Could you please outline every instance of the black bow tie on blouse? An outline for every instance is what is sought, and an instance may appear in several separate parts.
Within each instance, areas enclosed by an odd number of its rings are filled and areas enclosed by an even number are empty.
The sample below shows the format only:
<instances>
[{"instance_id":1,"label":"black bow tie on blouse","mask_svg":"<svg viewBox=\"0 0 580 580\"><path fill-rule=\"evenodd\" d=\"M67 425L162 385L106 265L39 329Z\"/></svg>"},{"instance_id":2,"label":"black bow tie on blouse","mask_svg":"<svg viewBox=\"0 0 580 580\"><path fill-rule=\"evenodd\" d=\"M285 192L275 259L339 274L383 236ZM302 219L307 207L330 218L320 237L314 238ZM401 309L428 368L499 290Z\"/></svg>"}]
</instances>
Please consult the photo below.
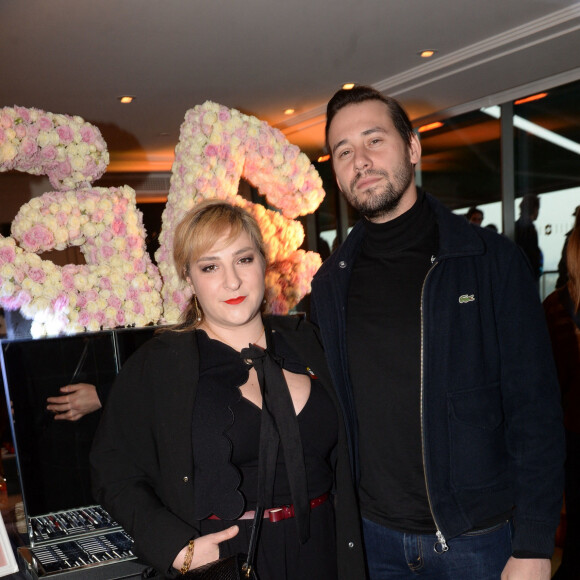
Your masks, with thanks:
<instances>
[{"instance_id":1,"label":"black bow tie on blouse","mask_svg":"<svg viewBox=\"0 0 580 580\"><path fill-rule=\"evenodd\" d=\"M304 543L309 537L309 503L305 465L298 421L288 387L282 371L282 359L271 352L253 344L241 351L241 357L256 369L263 400L262 409L259 458L258 502L265 508L272 507L273 487L279 441L283 450L300 541Z\"/></svg>"}]
</instances>

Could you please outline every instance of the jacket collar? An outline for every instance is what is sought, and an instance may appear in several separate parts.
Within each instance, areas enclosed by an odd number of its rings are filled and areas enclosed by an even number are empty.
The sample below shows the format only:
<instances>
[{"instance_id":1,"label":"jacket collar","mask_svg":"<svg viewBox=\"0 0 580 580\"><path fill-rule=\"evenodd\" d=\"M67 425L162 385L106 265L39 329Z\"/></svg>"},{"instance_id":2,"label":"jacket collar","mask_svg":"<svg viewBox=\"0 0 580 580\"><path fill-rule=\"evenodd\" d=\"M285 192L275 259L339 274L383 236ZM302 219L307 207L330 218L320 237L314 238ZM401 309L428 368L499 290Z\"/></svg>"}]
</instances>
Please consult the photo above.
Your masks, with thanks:
<instances>
[{"instance_id":1,"label":"jacket collar","mask_svg":"<svg viewBox=\"0 0 580 580\"><path fill-rule=\"evenodd\" d=\"M426 198L435 214L439 233L439 248L437 258L439 260L456 257L479 255L484 254L485 246L476 227L469 224L464 217L453 213L434 197L426 193ZM348 236L348 242L341 245L338 249L328 260L329 264L328 268L323 268L323 271L330 272L337 266L342 269L349 270L360 250L362 240L366 234L362 218L355 225Z\"/></svg>"},{"instance_id":2,"label":"jacket collar","mask_svg":"<svg viewBox=\"0 0 580 580\"><path fill-rule=\"evenodd\" d=\"M455 257L459 257L479 255L483 254L485 250L485 245L478 231L478 227L472 225L462 216L453 213L435 198L429 194L426 194L426 198L435 214L439 232L439 248L437 258L439 260Z\"/></svg>"}]
</instances>

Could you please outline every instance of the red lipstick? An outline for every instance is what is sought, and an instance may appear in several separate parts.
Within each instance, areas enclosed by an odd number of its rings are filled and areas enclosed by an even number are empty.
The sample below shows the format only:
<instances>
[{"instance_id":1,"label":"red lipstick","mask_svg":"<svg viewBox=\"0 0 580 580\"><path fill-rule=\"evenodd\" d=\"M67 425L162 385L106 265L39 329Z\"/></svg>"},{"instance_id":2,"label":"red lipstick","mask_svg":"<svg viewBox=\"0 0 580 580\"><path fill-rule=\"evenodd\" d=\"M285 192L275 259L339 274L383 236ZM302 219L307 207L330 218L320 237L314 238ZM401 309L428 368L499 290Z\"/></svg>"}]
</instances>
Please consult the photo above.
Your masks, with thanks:
<instances>
[{"instance_id":1,"label":"red lipstick","mask_svg":"<svg viewBox=\"0 0 580 580\"><path fill-rule=\"evenodd\" d=\"M231 305L236 305L242 303L246 298L246 296L239 296L239 297L227 300L225 302Z\"/></svg>"}]
</instances>

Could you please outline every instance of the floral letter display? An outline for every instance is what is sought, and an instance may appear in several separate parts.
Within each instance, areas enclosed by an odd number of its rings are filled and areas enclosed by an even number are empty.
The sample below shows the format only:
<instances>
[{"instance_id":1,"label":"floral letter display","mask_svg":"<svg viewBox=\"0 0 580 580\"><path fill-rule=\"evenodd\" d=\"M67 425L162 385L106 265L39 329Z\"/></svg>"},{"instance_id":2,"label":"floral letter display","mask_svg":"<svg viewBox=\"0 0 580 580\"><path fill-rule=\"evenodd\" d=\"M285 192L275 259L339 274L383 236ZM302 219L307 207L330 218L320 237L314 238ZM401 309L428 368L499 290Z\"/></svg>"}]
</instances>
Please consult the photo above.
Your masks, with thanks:
<instances>
[{"instance_id":1,"label":"floral letter display","mask_svg":"<svg viewBox=\"0 0 580 580\"><path fill-rule=\"evenodd\" d=\"M53 187L59 190L76 188L80 185L86 185L102 176L109 162L109 157L105 142L97 128L78 117L48 113L40 110L21 107L7 108L0 108L0 172L13 169L37 175L47 175Z\"/></svg>"},{"instance_id":2,"label":"floral letter display","mask_svg":"<svg viewBox=\"0 0 580 580\"><path fill-rule=\"evenodd\" d=\"M0 306L8 310L20 310L24 317L33 320L31 332L34 337L90 331L126 326L176 322L190 295L187 288L179 282L172 260L173 231L183 214L204 198L220 198L249 210L259 222L267 250L266 297L269 311L286 314L310 289L311 279L321 263L319 254L298 250L304 239L303 226L292 218L314 212L324 197L323 183L308 158L286 140L282 133L253 117L208 101L187 112L177 147L167 205L164 209L156 269L145 250L145 232L133 189L127 186L104 189L89 185L104 173L109 159L106 145L97 128L79 118L19 107L0 109L0 171L14 170L47 175L56 190L24 203L13 222L11 237L0 237ZM72 245L79 246L87 264L59 266L37 254L51 250L61 250ZM240 176L249 180L278 212L250 202L237 194Z\"/></svg>"},{"instance_id":3,"label":"floral letter display","mask_svg":"<svg viewBox=\"0 0 580 580\"><path fill-rule=\"evenodd\" d=\"M20 310L24 317L33 320L31 332L34 337L95 330L131 325L142 326L160 321L162 311L160 291L162 279L145 250L145 235L141 214L136 206L135 193L131 188L88 188L90 182L102 175L108 163L106 145L97 128L77 117L50 114L39 110L17 107L0 109L0 171L14 169L35 174L47 174L53 186L63 191L45 193L22 206L12 225L12 237L0 237L0 306L10 310ZM36 254L50 250L61 250L71 245L80 246L87 265L56 266L52 261L42 259ZM67 189L80 186L86 186L82 189Z\"/></svg>"},{"instance_id":4,"label":"floral letter display","mask_svg":"<svg viewBox=\"0 0 580 580\"><path fill-rule=\"evenodd\" d=\"M324 197L321 179L307 157L287 141L282 133L256 118L208 101L188 111L182 124L173 167L168 201L163 214L163 226L160 237L160 247L156 255L163 281L164 318L170 322L176 321L190 296L188 288L179 281L171 260L174 229L185 212L204 199L218 197L245 208L258 220L266 245L268 266L266 277L266 295L268 310L283 315L310 291L310 283L321 262L317 253L298 250L304 239L304 230L300 223L290 218L314 212ZM249 202L237 194L240 177L244 177L257 188L272 206L281 209L280 213Z\"/></svg>"}]
</instances>

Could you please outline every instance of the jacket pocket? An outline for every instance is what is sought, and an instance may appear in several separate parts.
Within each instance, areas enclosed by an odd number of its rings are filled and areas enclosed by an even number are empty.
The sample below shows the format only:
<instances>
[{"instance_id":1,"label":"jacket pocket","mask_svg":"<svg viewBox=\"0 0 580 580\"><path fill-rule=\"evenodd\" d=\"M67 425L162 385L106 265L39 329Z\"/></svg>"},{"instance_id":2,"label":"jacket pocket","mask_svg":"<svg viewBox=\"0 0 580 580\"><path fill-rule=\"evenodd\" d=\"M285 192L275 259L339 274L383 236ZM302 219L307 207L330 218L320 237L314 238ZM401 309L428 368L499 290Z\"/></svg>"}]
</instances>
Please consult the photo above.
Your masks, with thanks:
<instances>
[{"instance_id":1,"label":"jacket pocket","mask_svg":"<svg viewBox=\"0 0 580 580\"><path fill-rule=\"evenodd\" d=\"M455 488L476 488L503 486L508 478L507 470L508 464L504 428L504 419L501 392L498 383L484 387L451 393L448 394L448 403L451 481Z\"/></svg>"}]
</instances>

